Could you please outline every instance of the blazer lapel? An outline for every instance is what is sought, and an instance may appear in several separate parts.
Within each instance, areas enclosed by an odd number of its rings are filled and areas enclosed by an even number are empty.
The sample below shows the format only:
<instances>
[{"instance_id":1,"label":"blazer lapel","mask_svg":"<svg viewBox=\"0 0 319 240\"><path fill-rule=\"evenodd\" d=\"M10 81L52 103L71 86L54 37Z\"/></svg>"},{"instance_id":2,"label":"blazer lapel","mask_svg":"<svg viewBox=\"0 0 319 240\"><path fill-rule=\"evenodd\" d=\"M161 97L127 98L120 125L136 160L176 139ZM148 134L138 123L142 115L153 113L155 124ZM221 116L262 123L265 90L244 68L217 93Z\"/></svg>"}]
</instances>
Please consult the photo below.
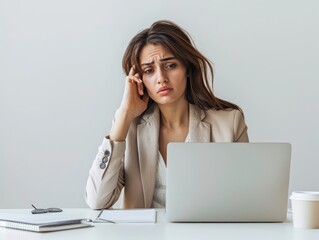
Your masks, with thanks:
<instances>
[{"instance_id":1,"label":"blazer lapel","mask_svg":"<svg viewBox=\"0 0 319 240\"><path fill-rule=\"evenodd\" d=\"M211 140L211 126L210 124L203 121L203 120L206 116L205 111L195 106L196 105L189 104L189 133L190 141L193 142L210 142Z\"/></svg>"},{"instance_id":2,"label":"blazer lapel","mask_svg":"<svg viewBox=\"0 0 319 240\"><path fill-rule=\"evenodd\" d=\"M148 208L151 206L152 201L154 192L156 169L159 148L158 144L159 132L160 121L159 110L156 105L153 112L149 114L145 114L143 117L142 123L137 126L137 140L139 160L141 178L143 190L144 202L145 207Z\"/></svg>"}]
</instances>

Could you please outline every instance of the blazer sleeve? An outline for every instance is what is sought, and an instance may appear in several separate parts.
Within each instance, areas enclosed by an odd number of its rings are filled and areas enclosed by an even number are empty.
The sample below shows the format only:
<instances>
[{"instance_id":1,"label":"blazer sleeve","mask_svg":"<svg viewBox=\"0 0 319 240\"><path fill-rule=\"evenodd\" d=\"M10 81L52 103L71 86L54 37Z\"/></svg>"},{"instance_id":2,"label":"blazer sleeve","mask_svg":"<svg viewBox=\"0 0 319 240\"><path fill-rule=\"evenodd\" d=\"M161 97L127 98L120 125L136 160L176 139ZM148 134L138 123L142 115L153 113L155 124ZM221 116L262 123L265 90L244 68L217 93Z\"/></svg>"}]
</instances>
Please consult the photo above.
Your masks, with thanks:
<instances>
[{"instance_id":1,"label":"blazer sleeve","mask_svg":"<svg viewBox=\"0 0 319 240\"><path fill-rule=\"evenodd\" d=\"M101 145L90 169L86 187L85 199L89 207L93 209L106 209L112 207L114 203L118 200L122 189L124 185L124 154L126 145L125 142L118 142L110 140L108 137L105 137ZM105 167L101 169L102 160L104 157Z\"/></svg>"},{"instance_id":2,"label":"blazer sleeve","mask_svg":"<svg viewBox=\"0 0 319 240\"><path fill-rule=\"evenodd\" d=\"M247 131L247 127L244 118L243 114L239 111L237 110L235 111L234 120L234 142L249 142L248 134Z\"/></svg>"}]
</instances>

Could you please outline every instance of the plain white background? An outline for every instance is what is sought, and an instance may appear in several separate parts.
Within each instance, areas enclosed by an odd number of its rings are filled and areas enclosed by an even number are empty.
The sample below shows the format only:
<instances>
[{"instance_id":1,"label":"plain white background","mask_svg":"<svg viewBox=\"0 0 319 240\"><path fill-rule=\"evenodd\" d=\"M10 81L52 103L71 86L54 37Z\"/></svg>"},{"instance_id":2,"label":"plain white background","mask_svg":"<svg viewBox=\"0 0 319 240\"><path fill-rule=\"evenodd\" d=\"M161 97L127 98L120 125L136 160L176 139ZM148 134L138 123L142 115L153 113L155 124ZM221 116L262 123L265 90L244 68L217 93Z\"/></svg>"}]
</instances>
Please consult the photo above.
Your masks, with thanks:
<instances>
[{"instance_id":1,"label":"plain white background","mask_svg":"<svg viewBox=\"0 0 319 240\"><path fill-rule=\"evenodd\" d=\"M318 158L319 120L318 108L319 96L318 85L319 53L319 3L315 0L298 1L232 0L198 0L194 1L170 0L153 1L143 0L128 1L120 0L99 1L85 0L0 0L0 194L0 208L29 208L31 203L41 207L85 207L84 191L89 169L102 139L109 132L113 115L121 100L125 77L121 68L121 58L130 39L138 32L160 19L168 19L176 22L190 33L199 50L215 64L215 95L239 104L244 110L251 142L284 141L293 145L290 190L319 190Z\"/></svg>"}]
</instances>

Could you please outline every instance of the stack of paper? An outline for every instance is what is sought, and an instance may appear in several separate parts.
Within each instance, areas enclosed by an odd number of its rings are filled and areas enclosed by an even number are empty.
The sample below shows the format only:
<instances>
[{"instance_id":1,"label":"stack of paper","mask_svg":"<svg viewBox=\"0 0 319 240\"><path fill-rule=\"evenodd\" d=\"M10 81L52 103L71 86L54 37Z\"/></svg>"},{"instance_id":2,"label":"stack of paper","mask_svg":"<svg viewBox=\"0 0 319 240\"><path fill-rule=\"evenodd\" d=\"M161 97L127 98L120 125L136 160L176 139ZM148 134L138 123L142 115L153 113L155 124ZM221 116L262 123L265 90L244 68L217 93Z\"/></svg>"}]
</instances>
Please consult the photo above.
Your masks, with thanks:
<instances>
[{"instance_id":1,"label":"stack of paper","mask_svg":"<svg viewBox=\"0 0 319 240\"><path fill-rule=\"evenodd\" d=\"M119 209L114 209L110 210L102 210L97 218L97 220L103 220L112 222L117 223L155 223L156 221L156 210L154 209Z\"/></svg>"}]
</instances>

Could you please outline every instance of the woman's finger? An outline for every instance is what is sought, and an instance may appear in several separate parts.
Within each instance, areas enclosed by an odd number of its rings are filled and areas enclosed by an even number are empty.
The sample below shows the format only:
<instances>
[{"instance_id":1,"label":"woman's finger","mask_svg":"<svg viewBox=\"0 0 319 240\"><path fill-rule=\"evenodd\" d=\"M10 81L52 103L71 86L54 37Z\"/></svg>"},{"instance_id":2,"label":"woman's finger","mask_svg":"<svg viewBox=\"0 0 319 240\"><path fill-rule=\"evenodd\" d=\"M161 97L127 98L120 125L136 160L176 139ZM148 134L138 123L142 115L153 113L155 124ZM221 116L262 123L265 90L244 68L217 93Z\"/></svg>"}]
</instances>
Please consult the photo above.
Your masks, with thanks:
<instances>
[{"instance_id":1,"label":"woman's finger","mask_svg":"<svg viewBox=\"0 0 319 240\"><path fill-rule=\"evenodd\" d=\"M142 82L143 81L141 81L137 83L138 92L141 96L144 95L144 86Z\"/></svg>"},{"instance_id":2,"label":"woman's finger","mask_svg":"<svg viewBox=\"0 0 319 240\"><path fill-rule=\"evenodd\" d=\"M134 74L135 68L135 66L133 65L130 70L128 75L131 76L135 75Z\"/></svg>"},{"instance_id":3,"label":"woman's finger","mask_svg":"<svg viewBox=\"0 0 319 240\"><path fill-rule=\"evenodd\" d=\"M134 76L128 76L127 79L128 77L128 82L134 82L135 81L137 83L142 83L142 81L138 76L137 78L134 74Z\"/></svg>"}]
</instances>

